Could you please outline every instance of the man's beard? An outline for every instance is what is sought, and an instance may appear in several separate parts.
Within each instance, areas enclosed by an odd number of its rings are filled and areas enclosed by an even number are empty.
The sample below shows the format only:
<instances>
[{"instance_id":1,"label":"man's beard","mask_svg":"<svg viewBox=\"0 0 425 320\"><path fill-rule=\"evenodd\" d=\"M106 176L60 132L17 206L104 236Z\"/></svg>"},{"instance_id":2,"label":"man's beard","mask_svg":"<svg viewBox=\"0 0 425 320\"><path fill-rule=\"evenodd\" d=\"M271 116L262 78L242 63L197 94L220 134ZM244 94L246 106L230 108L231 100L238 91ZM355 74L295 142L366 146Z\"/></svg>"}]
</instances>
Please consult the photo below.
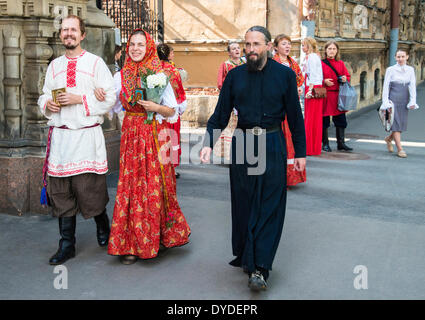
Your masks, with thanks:
<instances>
[{"instance_id":1,"label":"man's beard","mask_svg":"<svg viewBox=\"0 0 425 320\"><path fill-rule=\"evenodd\" d=\"M79 46L77 45L64 45L64 47L68 50L73 50L77 48Z\"/></svg>"},{"instance_id":2,"label":"man's beard","mask_svg":"<svg viewBox=\"0 0 425 320\"><path fill-rule=\"evenodd\" d=\"M267 52L264 53L260 55L253 53L247 55L247 60L246 64L247 64L248 71L253 72L260 70L260 69L264 64L264 63L267 58ZM254 60L249 58L252 56L255 55L257 56L257 59Z\"/></svg>"},{"instance_id":3,"label":"man's beard","mask_svg":"<svg viewBox=\"0 0 425 320\"><path fill-rule=\"evenodd\" d=\"M73 50L77 48L79 44L76 44L72 45L70 44L68 45L64 43L69 39L73 40L77 40L73 38L68 38L63 40L64 44L63 42L64 47L68 50Z\"/></svg>"}]
</instances>

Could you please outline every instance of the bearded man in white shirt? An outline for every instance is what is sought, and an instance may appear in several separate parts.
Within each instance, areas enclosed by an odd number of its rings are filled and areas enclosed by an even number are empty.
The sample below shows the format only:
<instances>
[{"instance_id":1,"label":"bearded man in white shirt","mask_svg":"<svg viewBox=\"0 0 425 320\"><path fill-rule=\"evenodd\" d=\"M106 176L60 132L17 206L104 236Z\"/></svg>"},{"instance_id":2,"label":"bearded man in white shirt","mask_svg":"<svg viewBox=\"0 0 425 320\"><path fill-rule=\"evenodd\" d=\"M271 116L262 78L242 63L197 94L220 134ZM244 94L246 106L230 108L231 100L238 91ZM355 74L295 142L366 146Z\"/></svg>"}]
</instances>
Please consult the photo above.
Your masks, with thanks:
<instances>
[{"instance_id":1,"label":"bearded man in white shirt","mask_svg":"<svg viewBox=\"0 0 425 320\"><path fill-rule=\"evenodd\" d=\"M48 201L52 207L52 215L59 218L59 229L61 237L58 250L48 262L52 265L61 264L75 256L75 240L76 214L80 211L85 219L94 218L97 225L97 238L99 246L107 246L110 228L106 208L109 199L107 191L106 174L108 170L105 141L101 125L103 121L103 115L111 109L116 101L113 78L105 63L101 58L86 51L81 48L81 41L86 37L84 21L77 16L71 15L63 19L60 32L60 38L66 50L65 54L52 61L47 69L43 93L38 102L41 111L45 117L49 119L48 124L50 126L47 144L46 159L43 170L44 184L48 192ZM106 94L105 100L100 102L95 98L94 91L97 87L102 87ZM66 92L58 94L55 101L52 95L52 90L64 88ZM49 177L47 186L46 175Z\"/></svg>"}]
</instances>

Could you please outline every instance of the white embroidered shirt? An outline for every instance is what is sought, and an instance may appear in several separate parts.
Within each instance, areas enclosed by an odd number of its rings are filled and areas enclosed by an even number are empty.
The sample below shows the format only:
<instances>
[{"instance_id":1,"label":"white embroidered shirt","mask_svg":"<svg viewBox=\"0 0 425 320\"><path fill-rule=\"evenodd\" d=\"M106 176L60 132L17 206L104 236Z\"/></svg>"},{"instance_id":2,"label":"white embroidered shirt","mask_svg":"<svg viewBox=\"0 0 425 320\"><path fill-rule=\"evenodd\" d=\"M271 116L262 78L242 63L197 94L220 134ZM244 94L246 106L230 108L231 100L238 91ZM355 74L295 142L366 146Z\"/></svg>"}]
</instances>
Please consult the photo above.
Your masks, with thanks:
<instances>
[{"instance_id":1,"label":"white embroidered shirt","mask_svg":"<svg viewBox=\"0 0 425 320\"><path fill-rule=\"evenodd\" d=\"M102 58L85 51L83 51L77 58L69 58L64 55L52 61L47 69L43 93L38 100L38 104L43 115L49 119L48 125L54 127L51 140L50 154L48 160L48 175L58 177L72 176L84 173L105 174L108 170L105 141L101 125L104 121L103 114L107 113L113 106L116 101L113 77ZM47 109L47 101L52 98L52 89L65 88L67 92L83 96L80 104L61 107L60 112L54 113ZM106 99L102 102L98 101L94 94L95 88L103 88L106 93ZM59 129L64 125L69 129Z\"/></svg>"},{"instance_id":2,"label":"white embroidered shirt","mask_svg":"<svg viewBox=\"0 0 425 320\"><path fill-rule=\"evenodd\" d=\"M307 86L314 85L322 85L323 79L323 74L321 61L319 57L316 53L311 53L304 59L306 59L303 65L303 72L306 76L306 84Z\"/></svg>"}]
</instances>

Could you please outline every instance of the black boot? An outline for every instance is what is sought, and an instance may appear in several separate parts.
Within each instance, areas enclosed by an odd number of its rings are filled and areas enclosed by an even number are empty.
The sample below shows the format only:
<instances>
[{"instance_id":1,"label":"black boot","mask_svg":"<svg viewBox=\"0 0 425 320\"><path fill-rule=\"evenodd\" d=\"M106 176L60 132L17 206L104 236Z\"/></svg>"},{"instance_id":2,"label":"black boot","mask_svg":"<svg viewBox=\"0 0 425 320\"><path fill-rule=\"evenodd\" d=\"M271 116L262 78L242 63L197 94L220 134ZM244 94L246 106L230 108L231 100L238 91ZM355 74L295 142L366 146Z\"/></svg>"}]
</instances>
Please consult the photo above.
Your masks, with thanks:
<instances>
[{"instance_id":1,"label":"black boot","mask_svg":"<svg viewBox=\"0 0 425 320\"><path fill-rule=\"evenodd\" d=\"M340 127L336 127L337 148L339 150L348 151L352 151L353 149L349 147L345 144L345 128Z\"/></svg>"},{"instance_id":2,"label":"black boot","mask_svg":"<svg viewBox=\"0 0 425 320\"><path fill-rule=\"evenodd\" d=\"M329 145L328 132L328 128L323 128L322 133L322 150L326 152L332 152L332 151Z\"/></svg>"},{"instance_id":3,"label":"black boot","mask_svg":"<svg viewBox=\"0 0 425 320\"><path fill-rule=\"evenodd\" d=\"M49 263L51 265L58 265L62 264L69 259L75 257L75 240L76 216L71 217L67 217L59 218L59 229L61 237L59 244L59 248L57 252L50 258Z\"/></svg>"},{"instance_id":4,"label":"black boot","mask_svg":"<svg viewBox=\"0 0 425 320\"><path fill-rule=\"evenodd\" d=\"M97 227L97 239L99 246L103 247L107 245L108 244L109 236L110 232L109 219L106 213L106 209L99 215L94 217Z\"/></svg>"}]
</instances>

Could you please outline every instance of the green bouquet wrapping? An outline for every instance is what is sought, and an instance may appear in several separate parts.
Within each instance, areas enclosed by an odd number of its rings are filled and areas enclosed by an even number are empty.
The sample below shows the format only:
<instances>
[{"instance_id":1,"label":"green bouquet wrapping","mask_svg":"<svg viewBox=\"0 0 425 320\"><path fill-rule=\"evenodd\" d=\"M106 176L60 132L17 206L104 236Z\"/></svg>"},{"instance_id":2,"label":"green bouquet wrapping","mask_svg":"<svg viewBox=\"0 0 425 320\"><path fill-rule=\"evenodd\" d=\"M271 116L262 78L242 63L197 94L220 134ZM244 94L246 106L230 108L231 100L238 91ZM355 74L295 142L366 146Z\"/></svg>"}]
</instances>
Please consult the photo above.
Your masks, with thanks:
<instances>
[{"instance_id":1,"label":"green bouquet wrapping","mask_svg":"<svg viewBox=\"0 0 425 320\"><path fill-rule=\"evenodd\" d=\"M167 76L163 73L155 73L150 70L145 74L140 75L141 83L141 87L146 90L146 99L153 102L160 104L162 96L168 84L169 80ZM154 112L147 111L147 119L145 120L145 124L151 124L154 116Z\"/></svg>"}]
</instances>

